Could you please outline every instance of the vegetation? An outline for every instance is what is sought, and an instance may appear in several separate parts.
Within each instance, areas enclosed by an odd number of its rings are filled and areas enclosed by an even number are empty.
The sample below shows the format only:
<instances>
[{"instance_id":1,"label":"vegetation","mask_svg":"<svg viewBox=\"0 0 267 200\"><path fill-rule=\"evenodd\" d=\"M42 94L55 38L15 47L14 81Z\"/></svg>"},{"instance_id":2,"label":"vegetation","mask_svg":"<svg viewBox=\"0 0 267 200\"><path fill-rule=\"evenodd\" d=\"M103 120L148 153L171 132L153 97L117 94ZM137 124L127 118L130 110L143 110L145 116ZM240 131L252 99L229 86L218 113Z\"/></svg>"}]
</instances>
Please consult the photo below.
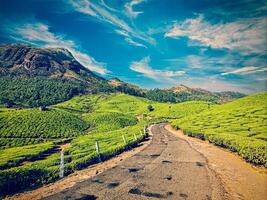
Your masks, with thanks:
<instances>
[{"instance_id":1,"label":"vegetation","mask_svg":"<svg viewBox=\"0 0 267 200\"><path fill-rule=\"evenodd\" d=\"M220 146L225 147L237 153L246 160L255 164L263 165L267 167L267 114L267 102L266 104L267 93L261 93L250 96L219 106L214 106L211 110L192 115L173 121L171 125L184 130L187 135L205 139Z\"/></svg>"},{"instance_id":2,"label":"vegetation","mask_svg":"<svg viewBox=\"0 0 267 200\"><path fill-rule=\"evenodd\" d=\"M154 89L146 92L145 97L151 100L161 102L166 102L179 103L187 101L203 101L217 103L222 103L238 98L244 97L245 95L241 93L235 92L224 92L212 93L207 91L197 90L197 89L190 91L185 91L175 92L171 90Z\"/></svg>"},{"instance_id":3,"label":"vegetation","mask_svg":"<svg viewBox=\"0 0 267 200\"><path fill-rule=\"evenodd\" d=\"M148 111L150 112L154 110L154 109L152 105L148 105L147 108Z\"/></svg>"},{"instance_id":4,"label":"vegetation","mask_svg":"<svg viewBox=\"0 0 267 200\"><path fill-rule=\"evenodd\" d=\"M30 160L34 158L39 156L46 151L51 150L53 147L53 143L49 142L48 143L44 143L36 145L30 145L23 147L19 147L11 148L0 150L0 169L11 168L9 167L17 166L23 161Z\"/></svg>"},{"instance_id":5,"label":"vegetation","mask_svg":"<svg viewBox=\"0 0 267 200\"><path fill-rule=\"evenodd\" d=\"M256 164L262 164L266 166L266 106L265 100L267 93L263 93L238 100L222 105L218 105L211 102L201 101L191 101L180 103L161 103L139 97L122 94L101 94L76 96L69 100L49 107L45 112L35 108L17 110L13 108L0 108L0 190L6 194L51 182L59 178L60 150L59 142L70 142L69 146L65 148L65 175L99 161L95 149L96 140L100 145L101 158L105 159L135 145L145 137L142 133L144 126L152 122L170 120L176 128L182 128L186 134L208 140L216 144L238 152L245 159ZM122 136L126 139L127 143L125 144Z\"/></svg>"},{"instance_id":6,"label":"vegetation","mask_svg":"<svg viewBox=\"0 0 267 200\"><path fill-rule=\"evenodd\" d=\"M69 99L76 95L85 91L85 86L78 82L65 80L55 79L49 79L41 77L31 78L6 77L5 77L0 77L0 104L6 104L10 107L15 106L19 106L34 107L44 105L49 105L58 103Z\"/></svg>"},{"instance_id":7,"label":"vegetation","mask_svg":"<svg viewBox=\"0 0 267 200\"><path fill-rule=\"evenodd\" d=\"M81 169L93 163L98 162L97 156L95 150L95 144L97 140L100 145L100 149L101 157L103 160L113 155L117 154L125 149L135 145L144 138L144 135L139 133L147 122L143 121L135 125L112 131L104 132L106 133L101 132L89 134L85 136L79 137L72 141L70 147L65 150L65 175L73 172L74 170ZM48 183L59 178L59 169L60 157L59 153L52 154L43 160L38 160L33 162L29 162L19 166L17 164L30 158L26 156L35 156L37 151L36 147L40 145L36 145L26 150L27 154L22 152L22 155L18 155L18 159L15 149L17 148L11 148L4 154L8 157L19 161L9 166L13 168L4 169L0 171L0 191L7 193L15 192L28 187L37 186L41 184ZM127 144L124 143L122 136L123 134L126 138Z\"/></svg>"},{"instance_id":8,"label":"vegetation","mask_svg":"<svg viewBox=\"0 0 267 200\"><path fill-rule=\"evenodd\" d=\"M88 124L79 118L65 111L60 110L52 109L48 111L41 111L36 108L31 109L15 110L10 111L0 112L0 137L5 138L58 138L75 137L84 133L85 130L89 127Z\"/></svg>"},{"instance_id":9,"label":"vegetation","mask_svg":"<svg viewBox=\"0 0 267 200\"><path fill-rule=\"evenodd\" d=\"M91 113L83 115L83 119L94 127L96 132L103 131L107 131L116 130L127 126L131 126L136 124L137 123L137 119L136 118L129 115L125 115L121 113L115 112L106 112L104 113L97 113L91 114Z\"/></svg>"}]
</instances>

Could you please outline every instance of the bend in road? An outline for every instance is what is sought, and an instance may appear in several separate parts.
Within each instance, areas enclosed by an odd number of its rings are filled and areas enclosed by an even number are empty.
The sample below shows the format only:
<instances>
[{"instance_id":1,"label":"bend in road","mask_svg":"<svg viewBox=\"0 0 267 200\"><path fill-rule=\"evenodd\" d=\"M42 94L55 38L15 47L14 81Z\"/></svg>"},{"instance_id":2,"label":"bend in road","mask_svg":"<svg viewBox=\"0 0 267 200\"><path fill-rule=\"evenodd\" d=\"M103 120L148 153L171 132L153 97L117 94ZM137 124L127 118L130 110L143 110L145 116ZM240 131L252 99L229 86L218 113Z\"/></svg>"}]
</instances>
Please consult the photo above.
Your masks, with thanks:
<instances>
[{"instance_id":1,"label":"bend in road","mask_svg":"<svg viewBox=\"0 0 267 200\"><path fill-rule=\"evenodd\" d=\"M122 199L128 200L135 199L168 199L195 200L226 199L227 197L220 181L212 170L209 169L206 158L192 147L186 142L164 128L166 124L162 123L154 125L151 129L153 136L152 143L142 151L127 159L118 165L99 174L94 177L82 182L76 184L72 187L51 196L44 198L48 200L63 199Z\"/></svg>"}]
</instances>

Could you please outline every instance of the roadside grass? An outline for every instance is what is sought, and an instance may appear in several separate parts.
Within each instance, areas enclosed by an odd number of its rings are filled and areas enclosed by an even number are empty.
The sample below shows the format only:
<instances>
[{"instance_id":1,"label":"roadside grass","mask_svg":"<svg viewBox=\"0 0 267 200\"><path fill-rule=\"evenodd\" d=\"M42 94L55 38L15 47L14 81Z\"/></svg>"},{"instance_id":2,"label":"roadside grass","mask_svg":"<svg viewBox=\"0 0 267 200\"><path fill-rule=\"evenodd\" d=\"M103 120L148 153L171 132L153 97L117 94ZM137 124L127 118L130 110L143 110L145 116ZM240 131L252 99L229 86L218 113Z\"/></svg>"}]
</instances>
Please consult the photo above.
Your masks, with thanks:
<instances>
[{"instance_id":1,"label":"roadside grass","mask_svg":"<svg viewBox=\"0 0 267 200\"><path fill-rule=\"evenodd\" d=\"M98 162L98 156L95 150L96 141L99 142L101 159L104 160L125 150L139 143L146 136L140 133L148 122L149 121L143 121L131 126L125 127L121 129L117 130L94 133L78 137L72 141L70 147L65 149L65 155L64 159L65 163L64 167L65 167L64 173L67 175L75 171L83 168ZM0 190L2 195L20 191L26 188L34 187L54 181L59 179L59 175L60 153L53 153L44 160L40 160L33 162L29 162L21 166L10 165L11 168L2 170L0 172ZM32 149L25 149L27 154L21 152L22 156L17 155L14 149L24 147L17 147L15 148L5 149L5 154L8 158L12 158L12 156L20 161L19 159L26 159L28 153L29 156L38 155L36 147ZM125 144L122 136L125 137L127 143ZM36 151L36 154L32 153Z\"/></svg>"},{"instance_id":2,"label":"roadside grass","mask_svg":"<svg viewBox=\"0 0 267 200\"><path fill-rule=\"evenodd\" d=\"M232 151L236 152L243 158L249 162L267 167L267 140L266 142L267 134L267 93L261 93L246 97L245 97L223 105L215 106L210 111L204 111L198 114L191 115L171 122L173 126L184 130L185 134L207 140L215 144L229 149Z\"/></svg>"},{"instance_id":3,"label":"roadside grass","mask_svg":"<svg viewBox=\"0 0 267 200\"><path fill-rule=\"evenodd\" d=\"M154 110L148 114L160 117L168 118L172 119L176 119L181 118L204 111L212 109L216 104L208 102L200 101L187 101L189 102L177 103L156 103L152 104Z\"/></svg>"}]
</instances>

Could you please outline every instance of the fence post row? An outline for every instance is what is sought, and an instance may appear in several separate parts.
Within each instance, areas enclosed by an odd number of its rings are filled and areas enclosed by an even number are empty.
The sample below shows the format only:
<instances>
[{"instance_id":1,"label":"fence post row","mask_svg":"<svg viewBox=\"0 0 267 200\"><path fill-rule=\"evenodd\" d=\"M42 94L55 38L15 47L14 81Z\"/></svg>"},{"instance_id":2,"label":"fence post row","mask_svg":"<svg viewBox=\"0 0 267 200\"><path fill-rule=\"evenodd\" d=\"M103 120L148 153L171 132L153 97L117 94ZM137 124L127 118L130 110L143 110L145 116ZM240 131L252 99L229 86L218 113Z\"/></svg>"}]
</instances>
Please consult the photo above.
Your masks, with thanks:
<instances>
[{"instance_id":1,"label":"fence post row","mask_svg":"<svg viewBox=\"0 0 267 200\"><path fill-rule=\"evenodd\" d=\"M100 149L98 141L96 141L96 151L98 158L99 162L101 162Z\"/></svg>"},{"instance_id":2,"label":"fence post row","mask_svg":"<svg viewBox=\"0 0 267 200\"><path fill-rule=\"evenodd\" d=\"M59 177L62 178L64 177L64 149L61 150L60 161L60 168Z\"/></svg>"}]
</instances>

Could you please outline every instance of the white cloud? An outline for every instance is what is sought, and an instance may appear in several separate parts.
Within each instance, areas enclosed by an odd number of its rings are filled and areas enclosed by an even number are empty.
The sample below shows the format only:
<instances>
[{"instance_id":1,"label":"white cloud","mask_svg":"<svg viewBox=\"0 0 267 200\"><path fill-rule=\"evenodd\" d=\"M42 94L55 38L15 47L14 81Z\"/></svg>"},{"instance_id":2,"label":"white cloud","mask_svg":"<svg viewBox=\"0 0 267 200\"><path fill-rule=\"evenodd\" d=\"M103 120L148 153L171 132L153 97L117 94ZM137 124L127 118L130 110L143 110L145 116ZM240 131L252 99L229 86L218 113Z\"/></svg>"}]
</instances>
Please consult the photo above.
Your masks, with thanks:
<instances>
[{"instance_id":1,"label":"white cloud","mask_svg":"<svg viewBox=\"0 0 267 200\"><path fill-rule=\"evenodd\" d=\"M259 67L249 66L241 68L226 72L220 74L222 75L235 74L239 74L243 75L250 74L254 73L267 71L267 68L265 67Z\"/></svg>"},{"instance_id":2,"label":"white cloud","mask_svg":"<svg viewBox=\"0 0 267 200\"><path fill-rule=\"evenodd\" d=\"M227 81L215 79L217 78L215 77L209 76L211 77L195 78L197 77L187 79L186 81L183 81L183 84L193 88L201 88L210 91L214 92L227 91L233 91L246 93L250 93L254 91L252 88L248 88L243 85L238 84Z\"/></svg>"},{"instance_id":3,"label":"white cloud","mask_svg":"<svg viewBox=\"0 0 267 200\"><path fill-rule=\"evenodd\" d=\"M126 41L130 44L135 46L139 46L142 47L147 48L146 46L141 43L134 41L129 35L129 33L123 30L116 30L114 31L120 35L124 36L125 37L125 41Z\"/></svg>"},{"instance_id":4,"label":"white cloud","mask_svg":"<svg viewBox=\"0 0 267 200\"><path fill-rule=\"evenodd\" d=\"M125 4L126 15L133 18L136 18L138 15L144 13L141 11L134 11L133 8L134 6L139 4L145 1L146 0L131 0L131 1Z\"/></svg>"},{"instance_id":5,"label":"white cloud","mask_svg":"<svg viewBox=\"0 0 267 200\"><path fill-rule=\"evenodd\" d=\"M165 37L169 37L176 38L185 37L189 38L191 45L198 46L205 46L213 48L217 48L221 49L224 48L232 50L236 50L243 54L260 53L265 53L267 44L266 38L267 32L267 21L265 17L257 18L242 19L233 22L212 24L205 20L203 15L199 15L198 17L191 19L187 19L180 23L175 23L171 29L165 33Z\"/></svg>"},{"instance_id":6,"label":"white cloud","mask_svg":"<svg viewBox=\"0 0 267 200\"><path fill-rule=\"evenodd\" d=\"M142 59L142 60L134 62L130 65L130 69L136 72L143 74L143 76L150 78L157 81L176 81L172 78L176 78L184 75L185 73L185 71L176 71L160 70L156 70L152 68L149 66L150 58L151 57L146 57Z\"/></svg>"},{"instance_id":7,"label":"white cloud","mask_svg":"<svg viewBox=\"0 0 267 200\"><path fill-rule=\"evenodd\" d=\"M49 26L45 24L37 22L32 23L20 24L11 25L7 27L6 30L11 36L15 40L27 42L32 44L36 44L49 47L59 47L68 49L77 60L83 65L89 69L93 71L103 75L108 73L104 63L97 62L96 60L81 50L75 42L71 40L67 40L61 35L57 35L49 31Z\"/></svg>"},{"instance_id":8,"label":"white cloud","mask_svg":"<svg viewBox=\"0 0 267 200\"><path fill-rule=\"evenodd\" d=\"M134 45L138 43L136 42L130 42L135 40L132 39L134 38L146 42L150 44L155 44L155 40L152 38L134 28L126 23L122 18L117 16L117 12L112 9L113 8L107 7L107 5L101 1L99 2L101 3L92 3L91 1L87 0L69 0L70 5L78 12L94 17L100 21L105 23L110 24L115 27L115 32L129 39L125 40L132 44L132 45L145 47L145 45ZM120 34L123 32L125 34Z\"/></svg>"},{"instance_id":9,"label":"white cloud","mask_svg":"<svg viewBox=\"0 0 267 200\"><path fill-rule=\"evenodd\" d=\"M207 66L203 66L203 58L199 56L191 55L187 56L186 58L188 66L188 67L193 68L200 68L205 67Z\"/></svg>"}]
</instances>

